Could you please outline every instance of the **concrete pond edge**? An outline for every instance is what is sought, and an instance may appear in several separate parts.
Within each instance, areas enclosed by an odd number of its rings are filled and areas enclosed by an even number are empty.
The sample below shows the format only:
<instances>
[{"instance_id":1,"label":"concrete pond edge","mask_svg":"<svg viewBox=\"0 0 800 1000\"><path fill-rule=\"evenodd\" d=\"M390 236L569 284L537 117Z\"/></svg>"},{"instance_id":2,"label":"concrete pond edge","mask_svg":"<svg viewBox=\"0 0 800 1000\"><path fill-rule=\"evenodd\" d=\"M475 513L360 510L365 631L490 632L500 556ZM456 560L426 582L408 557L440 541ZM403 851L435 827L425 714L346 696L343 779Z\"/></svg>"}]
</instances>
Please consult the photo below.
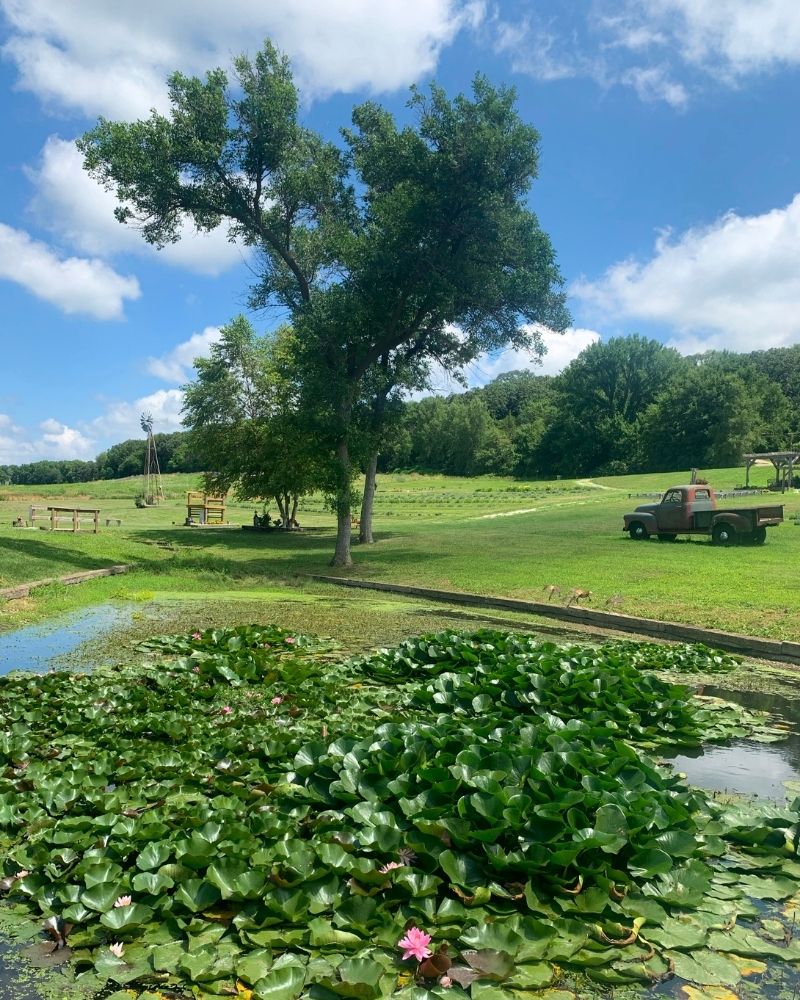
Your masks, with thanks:
<instances>
[{"instance_id":1,"label":"concrete pond edge","mask_svg":"<svg viewBox=\"0 0 800 1000\"><path fill-rule=\"evenodd\" d=\"M30 595L31 590L51 584L76 585L93 579L123 574L129 571L130 565L119 564L99 569L69 574L57 577L52 577L13 586L8 588L0 589L0 599L10 600L24 598Z\"/></svg>"},{"instance_id":2,"label":"concrete pond edge","mask_svg":"<svg viewBox=\"0 0 800 1000\"><path fill-rule=\"evenodd\" d=\"M547 603L474 594L324 575L309 575L313 580L338 586L380 591L468 606L515 611L571 623L636 634L665 640L698 643L755 658L800 665L800 643L762 638L684 624L574 606L566 607Z\"/></svg>"}]
</instances>

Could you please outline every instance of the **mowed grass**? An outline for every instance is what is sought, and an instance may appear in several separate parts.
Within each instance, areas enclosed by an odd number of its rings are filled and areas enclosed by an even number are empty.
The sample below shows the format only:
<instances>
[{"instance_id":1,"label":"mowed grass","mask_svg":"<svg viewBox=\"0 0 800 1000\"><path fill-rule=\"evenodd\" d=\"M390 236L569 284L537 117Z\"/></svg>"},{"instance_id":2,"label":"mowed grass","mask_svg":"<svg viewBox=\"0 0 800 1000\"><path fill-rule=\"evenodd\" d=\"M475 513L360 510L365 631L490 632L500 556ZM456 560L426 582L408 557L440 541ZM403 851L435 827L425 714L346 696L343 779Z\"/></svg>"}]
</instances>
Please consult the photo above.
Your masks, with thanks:
<instances>
[{"instance_id":1,"label":"mowed grass","mask_svg":"<svg viewBox=\"0 0 800 1000\"><path fill-rule=\"evenodd\" d=\"M779 638L800 639L800 589L796 578L800 554L800 532L789 516L800 514L800 495L749 497L724 503L739 506L783 501L788 521L770 532L767 545L716 549L703 537L666 544L632 541L622 532L622 514L645 500L628 494L661 490L687 479L686 473L571 481L522 483L494 477L464 479L410 474L379 476L375 524L378 544L354 548L354 568L341 571L328 566L334 543L333 519L318 497L304 503L300 519L306 530L297 534L243 532L237 528L184 528L183 489L197 484L197 477L164 477L170 499L159 509L137 510L132 504L139 480L81 485L81 502L97 500L103 516L123 517L122 528L103 528L100 536L11 529L10 523L37 495L32 487L1 489L0 519L0 586L122 562L134 565L132 574L70 588L50 586L26 599L0 605L0 629L115 596L176 593L225 595L275 585L299 586L312 574L328 574L542 600L545 585L557 584L565 597L574 586L593 591L590 606L603 608L608 602L623 612ZM744 480L741 468L704 473L714 486L728 489ZM253 505L229 506L229 521L239 524L251 522ZM750 481L766 483L767 469L753 469Z\"/></svg>"}]
</instances>

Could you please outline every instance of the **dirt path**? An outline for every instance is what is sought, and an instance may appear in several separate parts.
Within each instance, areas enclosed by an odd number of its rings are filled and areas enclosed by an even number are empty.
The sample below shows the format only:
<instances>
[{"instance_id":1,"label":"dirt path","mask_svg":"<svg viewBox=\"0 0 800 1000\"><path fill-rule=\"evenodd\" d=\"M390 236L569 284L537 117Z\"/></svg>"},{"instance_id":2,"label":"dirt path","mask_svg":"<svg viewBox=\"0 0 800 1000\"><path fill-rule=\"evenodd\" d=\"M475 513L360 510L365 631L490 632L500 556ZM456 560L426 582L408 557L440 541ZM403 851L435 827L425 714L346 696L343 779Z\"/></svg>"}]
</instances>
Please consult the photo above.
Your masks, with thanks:
<instances>
[{"instance_id":1,"label":"dirt path","mask_svg":"<svg viewBox=\"0 0 800 1000\"><path fill-rule=\"evenodd\" d=\"M597 483L590 479L575 479L576 485L583 486L590 488L613 491L615 490L615 488Z\"/></svg>"}]
</instances>

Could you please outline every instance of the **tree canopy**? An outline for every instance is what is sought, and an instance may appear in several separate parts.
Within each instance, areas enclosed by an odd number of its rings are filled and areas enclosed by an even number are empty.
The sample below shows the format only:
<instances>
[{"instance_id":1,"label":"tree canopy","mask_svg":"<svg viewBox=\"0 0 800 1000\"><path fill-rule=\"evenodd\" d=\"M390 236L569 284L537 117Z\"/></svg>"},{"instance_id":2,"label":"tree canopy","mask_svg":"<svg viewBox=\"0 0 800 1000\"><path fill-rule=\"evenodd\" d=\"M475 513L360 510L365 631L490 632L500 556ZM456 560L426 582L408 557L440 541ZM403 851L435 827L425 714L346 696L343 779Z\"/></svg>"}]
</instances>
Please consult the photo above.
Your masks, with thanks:
<instances>
[{"instance_id":1,"label":"tree canopy","mask_svg":"<svg viewBox=\"0 0 800 1000\"><path fill-rule=\"evenodd\" d=\"M475 78L472 95L451 99L435 84L426 95L414 89L410 102L415 124L399 128L390 114L371 101L356 108L338 147L299 124L297 95L287 60L268 41L254 59L237 58L233 85L221 69L210 71L203 80L174 73L170 81L170 113L131 123L101 121L79 141L87 170L117 194L119 221L137 225L145 240L159 247L176 239L185 218L205 232L226 223L230 237L257 249L257 278L250 297L253 306L279 305L289 312L296 337L297 366L306 406L321 406L332 433L324 443L337 460L338 534L335 562L349 564L351 481L353 469L381 444L385 422L393 411L385 405L396 389L419 386L433 360L457 369L484 351L507 345L536 347L539 323L562 330L568 321L554 250L527 202L538 167L538 133L518 117L513 89L492 87L484 77Z\"/></svg>"}]
</instances>

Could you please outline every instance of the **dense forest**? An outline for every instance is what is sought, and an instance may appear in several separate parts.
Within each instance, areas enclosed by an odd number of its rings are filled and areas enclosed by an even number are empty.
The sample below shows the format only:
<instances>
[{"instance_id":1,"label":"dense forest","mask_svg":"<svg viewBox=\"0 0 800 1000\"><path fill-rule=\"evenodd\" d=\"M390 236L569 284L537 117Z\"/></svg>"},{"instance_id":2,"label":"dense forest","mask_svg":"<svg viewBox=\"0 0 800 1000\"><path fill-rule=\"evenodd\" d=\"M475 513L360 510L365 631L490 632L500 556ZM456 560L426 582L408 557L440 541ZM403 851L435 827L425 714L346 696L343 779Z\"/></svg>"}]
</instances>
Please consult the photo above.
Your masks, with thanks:
<instances>
[{"instance_id":1,"label":"dense forest","mask_svg":"<svg viewBox=\"0 0 800 1000\"><path fill-rule=\"evenodd\" d=\"M413 468L457 475L500 474L528 478L626 473L735 466L744 452L792 448L800 439L800 346L739 354L718 351L687 358L655 341L633 336L596 343L585 350L558 376L551 377L520 371L503 374L485 387L446 397L429 397L407 404L381 459L381 471Z\"/></svg>"},{"instance_id":2,"label":"dense forest","mask_svg":"<svg viewBox=\"0 0 800 1000\"><path fill-rule=\"evenodd\" d=\"M737 466L743 452L781 450L800 443L800 345L743 354L716 351L687 358L653 340L633 336L599 342L586 349L558 376L541 376L525 370L503 374L484 387L446 397L432 396L403 404L381 452L380 471L411 469L457 475L493 474L537 478ZM142 473L146 441L133 439L112 446L93 461L42 461L25 465L0 466L0 484L29 484L82 482L125 477ZM163 473L203 471L188 432L155 435Z\"/></svg>"}]
</instances>

